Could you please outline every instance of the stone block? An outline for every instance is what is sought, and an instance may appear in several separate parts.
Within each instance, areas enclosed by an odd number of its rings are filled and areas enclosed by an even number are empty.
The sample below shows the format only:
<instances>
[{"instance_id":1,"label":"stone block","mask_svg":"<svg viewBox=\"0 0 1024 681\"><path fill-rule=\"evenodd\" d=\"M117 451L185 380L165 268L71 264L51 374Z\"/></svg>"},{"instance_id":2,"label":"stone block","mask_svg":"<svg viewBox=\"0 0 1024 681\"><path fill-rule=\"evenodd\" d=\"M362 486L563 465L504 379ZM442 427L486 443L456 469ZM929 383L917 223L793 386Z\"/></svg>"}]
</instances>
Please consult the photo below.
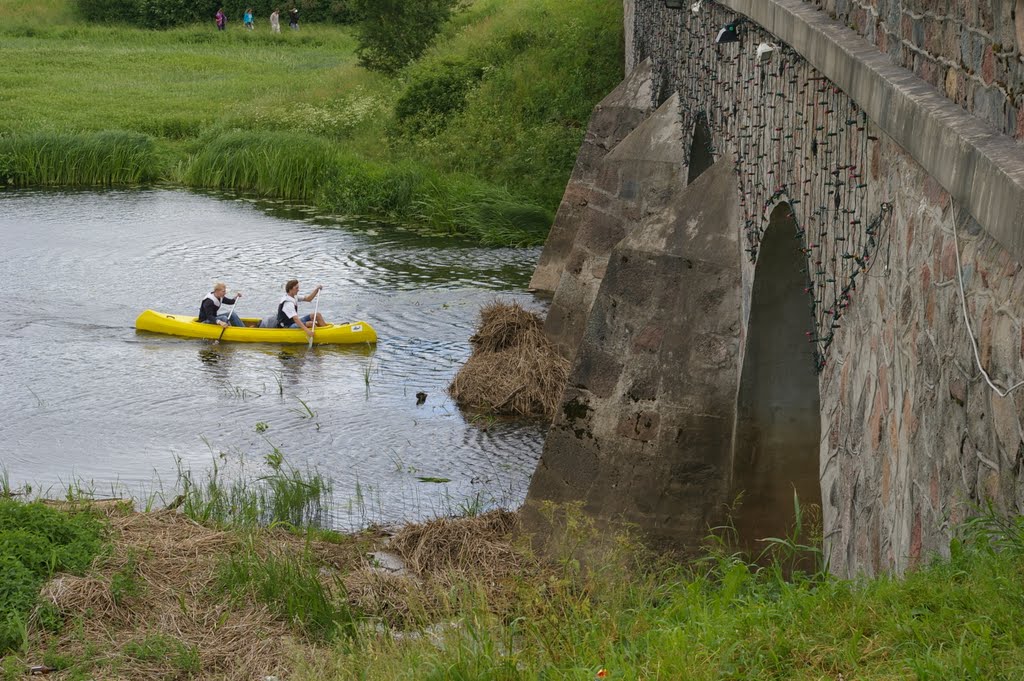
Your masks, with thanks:
<instances>
[{"instance_id":1,"label":"stone block","mask_svg":"<svg viewBox=\"0 0 1024 681\"><path fill-rule=\"evenodd\" d=\"M626 367L619 374L619 389L602 384L599 391L566 391L563 407L551 426L540 464L531 482L524 519L529 529L539 529L535 510L541 501L583 500L588 511L604 523L620 517L639 526L653 545L696 549L710 522L718 522L727 499L736 392L738 341L724 354L733 361L725 367L708 368L688 363L693 341L723 327L740 329L740 270L736 186L731 164L720 160L687 188L681 188L664 211L643 224L630 227L630 234L612 250L607 274L600 284L573 365L569 385L591 385L595 374L612 361ZM709 281L721 289L725 270L731 272L730 294L704 297L721 301L714 314L704 314L700 301ZM642 277L659 282L659 286L640 287L644 296L624 292ZM700 215L700 230L687 229L689 216ZM712 211L703 206L710 196L720 197ZM728 258L722 249L734 251Z\"/></svg>"},{"instance_id":2,"label":"stone block","mask_svg":"<svg viewBox=\"0 0 1024 681\"><path fill-rule=\"evenodd\" d=\"M599 161L647 117L652 107L653 99L653 79L650 61L644 61L627 76L625 80L596 106L590 120L585 140L578 154L577 161L529 286L531 290L547 293L554 293L564 268L564 262L572 246L579 223L579 213L570 207L585 205L596 179L596 170L600 168Z\"/></svg>"}]
</instances>

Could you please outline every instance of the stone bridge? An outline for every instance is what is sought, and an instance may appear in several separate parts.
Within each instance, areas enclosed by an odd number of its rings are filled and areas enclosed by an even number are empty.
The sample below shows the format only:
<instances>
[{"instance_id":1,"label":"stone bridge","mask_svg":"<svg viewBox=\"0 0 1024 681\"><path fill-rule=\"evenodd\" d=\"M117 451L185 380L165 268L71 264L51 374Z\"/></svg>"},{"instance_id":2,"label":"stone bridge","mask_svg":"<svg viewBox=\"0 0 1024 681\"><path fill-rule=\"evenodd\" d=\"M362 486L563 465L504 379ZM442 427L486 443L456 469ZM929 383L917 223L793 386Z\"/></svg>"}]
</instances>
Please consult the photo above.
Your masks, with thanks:
<instances>
[{"instance_id":1,"label":"stone bridge","mask_svg":"<svg viewBox=\"0 0 1024 681\"><path fill-rule=\"evenodd\" d=\"M528 495L527 518L539 502L581 500L596 517L636 522L655 544L693 551L709 528L730 516L743 543L783 534L794 516L794 493L804 506L819 503L830 569L841 574L903 571L931 554L945 554L957 523L987 502L1002 512L1024 512L1024 443L1022 439L1024 351L1024 150L1015 139L1024 133L1024 0L625 0L626 79L597 106L531 286L553 295L545 330L575 364Z\"/></svg>"}]
</instances>

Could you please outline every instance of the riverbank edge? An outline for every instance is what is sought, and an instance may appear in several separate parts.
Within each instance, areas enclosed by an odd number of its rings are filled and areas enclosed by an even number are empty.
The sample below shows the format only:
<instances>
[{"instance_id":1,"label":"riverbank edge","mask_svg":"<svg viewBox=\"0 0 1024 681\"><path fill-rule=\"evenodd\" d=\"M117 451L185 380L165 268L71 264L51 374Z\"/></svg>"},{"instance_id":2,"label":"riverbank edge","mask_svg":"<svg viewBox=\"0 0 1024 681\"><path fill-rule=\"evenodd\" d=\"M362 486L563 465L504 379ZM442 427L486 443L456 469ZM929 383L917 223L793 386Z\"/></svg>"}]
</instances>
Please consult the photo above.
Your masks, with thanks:
<instances>
[{"instance_id":1,"label":"riverbank edge","mask_svg":"<svg viewBox=\"0 0 1024 681\"><path fill-rule=\"evenodd\" d=\"M384 164L356 157L335 143L302 133L228 133L208 143L202 151L195 152L140 133L112 130L89 133L29 133L0 137L0 189L31 189L137 188L156 185L184 189L229 191L305 203L326 213L394 222L425 228L432 234L473 238L488 246L529 246L543 243L552 219L550 210L512 196L507 190L465 175L441 173L408 161Z\"/></svg>"},{"instance_id":2,"label":"riverbank edge","mask_svg":"<svg viewBox=\"0 0 1024 681\"><path fill-rule=\"evenodd\" d=\"M121 502L101 510L109 525L111 548L79 579L60 574L42 592L56 606L77 611L63 633L35 638L29 648L3 660L4 678L17 678L34 663L63 670L58 678L94 678L96 671L119 678L438 678L535 678L556 672L565 678L828 679L948 678L964 674L978 678L1014 678L1024 670L1024 629L1019 624L1024 568L1024 522L983 513L967 525L948 557L919 567L902 578L835 580L822 571L784 576L785 549L765 566L751 564L713 544L694 563L680 567L646 553L626 535L602 534L577 513L564 516L561 555L538 562L516 531L515 515L506 511L474 518L440 519L383 532L379 528L352 535L319 534L284 526L259 530L214 528L197 523L176 509L136 513ZM349 603L319 624L298 616L319 611L315 592L298 588L313 574L330 600L343 594ZM208 624L203 642L179 635L187 618ZM269 575L288 588L275 589L259 580ZM353 602L379 609L354 616ZM302 606L287 614L288 590ZM393 562L388 554L403 557L404 566Z\"/></svg>"}]
</instances>

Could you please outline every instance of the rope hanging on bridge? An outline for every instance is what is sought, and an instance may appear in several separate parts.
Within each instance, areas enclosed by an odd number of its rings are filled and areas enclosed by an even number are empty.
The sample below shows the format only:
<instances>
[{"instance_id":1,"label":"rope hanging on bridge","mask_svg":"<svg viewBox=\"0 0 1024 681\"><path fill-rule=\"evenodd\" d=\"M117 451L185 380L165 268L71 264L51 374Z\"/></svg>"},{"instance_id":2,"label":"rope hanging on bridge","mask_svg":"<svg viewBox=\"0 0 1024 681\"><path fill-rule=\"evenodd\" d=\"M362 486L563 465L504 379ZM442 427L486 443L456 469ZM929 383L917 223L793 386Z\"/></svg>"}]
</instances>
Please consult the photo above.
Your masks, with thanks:
<instances>
[{"instance_id":1,"label":"rope hanging on bridge","mask_svg":"<svg viewBox=\"0 0 1024 681\"><path fill-rule=\"evenodd\" d=\"M951 195L950 200L952 209L954 244L960 297L965 324L977 366L988 386L1001 397L1005 397L1011 392L1024 385L1024 379L1004 390L998 387L992 380L982 364L972 325L970 321L966 301L958 236L957 230L955 205Z\"/></svg>"}]
</instances>

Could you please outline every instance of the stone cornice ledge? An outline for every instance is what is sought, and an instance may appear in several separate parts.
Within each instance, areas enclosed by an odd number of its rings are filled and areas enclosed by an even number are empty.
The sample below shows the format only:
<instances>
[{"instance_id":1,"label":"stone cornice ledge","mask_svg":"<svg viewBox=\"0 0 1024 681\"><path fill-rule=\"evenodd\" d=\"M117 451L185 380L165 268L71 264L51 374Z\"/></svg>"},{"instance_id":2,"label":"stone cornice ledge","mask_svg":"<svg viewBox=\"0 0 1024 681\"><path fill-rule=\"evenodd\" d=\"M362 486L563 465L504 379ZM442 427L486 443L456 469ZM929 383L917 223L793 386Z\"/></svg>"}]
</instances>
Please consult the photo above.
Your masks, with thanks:
<instances>
[{"instance_id":1,"label":"stone cornice ledge","mask_svg":"<svg viewBox=\"0 0 1024 681\"><path fill-rule=\"evenodd\" d=\"M985 230L1020 261L1024 261L1024 149L1009 137L966 112L913 73L890 62L888 58L854 32L800 0L716 0L720 4L750 18L799 52L808 62L852 98L880 128L906 150L933 177L947 189L959 206L967 209Z\"/></svg>"}]
</instances>

